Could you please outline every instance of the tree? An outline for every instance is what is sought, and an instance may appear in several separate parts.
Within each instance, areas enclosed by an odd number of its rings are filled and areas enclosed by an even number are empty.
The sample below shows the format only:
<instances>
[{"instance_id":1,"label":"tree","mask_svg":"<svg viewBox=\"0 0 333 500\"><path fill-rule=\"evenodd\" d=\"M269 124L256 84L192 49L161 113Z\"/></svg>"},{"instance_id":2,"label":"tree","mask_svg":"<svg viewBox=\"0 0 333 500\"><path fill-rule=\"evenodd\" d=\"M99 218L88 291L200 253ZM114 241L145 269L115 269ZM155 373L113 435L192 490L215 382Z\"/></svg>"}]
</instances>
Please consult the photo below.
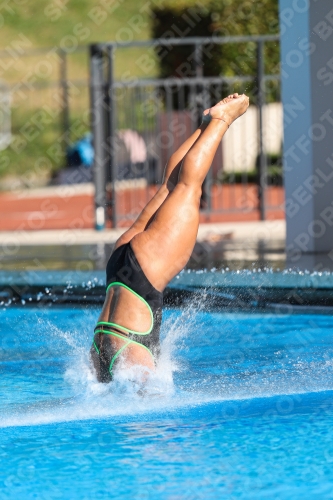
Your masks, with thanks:
<instances>
[{"instance_id":1,"label":"tree","mask_svg":"<svg viewBox=\"0 0 333 500\"><path fill-rule=\"evenodd\" d=\"M278 0L261 0L257 1L243 0L204 0L200 3L192 0L168 0L161 6L154 8L154 15L151 28L153 38L202 36L201 37L252 35L265 34L275 34L279 33L278 10ZM252 42L239 44L211 45L204 50L203 59L203 70L204 76L216 76L223 75L227 76L248 75L256 76L256 44ZM179 77L193 75L195 71L193 46L179 46L175 48L159 51L158 55L160 66L160 77L166 77L174 76ZM278 42L267 42L265 46L265 73L274 74L278 73L280 56Z\"/></svg>"}]
</instances>

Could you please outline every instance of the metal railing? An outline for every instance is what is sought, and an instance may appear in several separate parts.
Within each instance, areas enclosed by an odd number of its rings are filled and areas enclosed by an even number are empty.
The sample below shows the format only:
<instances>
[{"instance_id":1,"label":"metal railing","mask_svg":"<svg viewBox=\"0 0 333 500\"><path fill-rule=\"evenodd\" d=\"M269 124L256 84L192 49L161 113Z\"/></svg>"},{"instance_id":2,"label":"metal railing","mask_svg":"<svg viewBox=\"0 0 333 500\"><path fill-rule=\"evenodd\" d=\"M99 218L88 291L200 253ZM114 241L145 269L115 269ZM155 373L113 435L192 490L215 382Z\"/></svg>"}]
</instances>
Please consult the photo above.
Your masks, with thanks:
<instances>
[{"instance_id":1,"label":"metal railing","mask_svg":"<svg viewBox=\"0 0 333 500\"><path fill-rule=\"evenodd\" d=\"M79 46L69 51L59 48L40 49L18 48L8 51L0 51L0 77L6 84L10 105L12 140L10 146L0 152L1 166L22 165L20 182L27 186L45 182L49 171L66 166L66 149L90 129L93 133L94 155L93 180L95 184L96 226L125 226L132 222L156 190L167 158L198 125L202 110L234 91L250 91L252 105L248 113L231 127L216 156L204 186L201 210L202 217L211 220L232 216L236 218L253 217L264 219L275 211L282 213L283 190L277 191L267 181L268 162L267 153L279 153L280 145L269 146L273 136L281 137L282 115L280 103L280 76L264 74L264 44L279 41L279 36L252 36L248 37L208 38L191 38L142 41L130 43L106 43L89 46ZM129 79L119 77L118 57L126 57L126 50L143 50L148 54L156 47L173 47L186 44L193 47L193 75L183 78L161 78ZM203 76L203 54L207 44L256 44L256 74L212 77ZM272 119L279 131L269 129ZM7 113L4 124L8 127L9 117ZM87 180L91 180L91 172L87 169ZM73 170L73 181L77 178Z\"/></svg>"},{"instance_id":2,"label":"metal railing","mask_svg":"<svg viewBox=\"0 0 333 500\"><path fill-rule=\"evenodd\" d=\"M265 115L270 105L266 105L267 83L274 83L275 94L271 100L280 103L280 75L264 75L264 48L266 42L279 41L279 36L248 36L250 37L179 38L128 43L113 43L95 44L90 47L91 95L92 124L95 155L94 170L96 217L96 226L103 228L107 219L111 219L113 227L127 225L135 218L156 189L156 183L161 177L163 167L168 157L198 125L202 111L233 91L244 92L251 87L253 109L251 122L240 121L238 126L239 144L247 134L252 138L248 140L249 150L256 152L254 166L257 173L255 180L249 181L250 173L239 164L233 170L226 162L237 156L237 144L233 152L225 145L218 151L204 186L201 212L207 215L220 215L234 213L258 213L261 220L266 219L268 210L281 210L281 193L272 201L268 200L272 187L267 185L267 148L265 144ZM184 78L150 79L130 81L116 81L114 74L115 57L119 48L141 47L172 47L179 45L193 45L194 76ZM257 75L204 77L202 59L204 45L213 44L242 43L256 43ZM143 139L145 147L141 160L135 157L135 144ZM282 111L277 107L276 126L282 135ZM127 158L122 158L123 149L127 150ZM242 177L241 182L236 184L237 175ZM128 136L127 144L123 139L126 132Z\"/></svg>"},{"instance_id":3,"label":"metal railing","mask_svg":"<svg viewBox=\"0 0 333 500\"><path fill-rule=\"evenodd\" d=\"M0 151L6 148L10 144L11 140L11 113L10 92L8 86L0 81Z\"/></svg>"},{"instance_id":4,"label":"metal railing","mask_svg":"<svg viewBox=\"0 0 333 500\"><path fill-rule=\"evenodd\" d=\"M48 180L51 172L66 166L66 150L70 145L81 137L84 132L90 131L90 102L88 61L88 46L79 46L69 52L58 47L31 49L28 40L25 44L9 46L8 50L0 50L0 78L5 83L10 102L11 140L0 153L0 160L3 170L17 175L10 181L3 181L2 189L11 189L44 185ZM4 111L2 101L0 113Z\"/></svg>"}]
</instances>

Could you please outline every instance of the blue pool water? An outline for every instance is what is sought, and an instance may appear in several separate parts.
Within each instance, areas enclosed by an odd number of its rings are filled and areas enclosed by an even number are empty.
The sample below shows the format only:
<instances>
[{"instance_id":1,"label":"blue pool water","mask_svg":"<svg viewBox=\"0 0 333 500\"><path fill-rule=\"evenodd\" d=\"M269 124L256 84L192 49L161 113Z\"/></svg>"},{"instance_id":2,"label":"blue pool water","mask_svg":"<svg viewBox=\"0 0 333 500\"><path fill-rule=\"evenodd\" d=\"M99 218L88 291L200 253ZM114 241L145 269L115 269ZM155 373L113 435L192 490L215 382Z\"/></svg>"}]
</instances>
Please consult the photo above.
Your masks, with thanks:
<instances>
[{"instance_id":1,"label":"blue pool water","mask_svg":"<svg viewBox=\"0 0 333 500\"><path fill-rule=\"evenodd\" d=\"M333 498L333 352L332 317L323 315L289 315L207 312L201 307L190 306L182 310L169 310L164 313L162 355L156 376L150 380L144 397L137 395L137 388L128 379L119 377L110 385L97 384L90 370L87 353L91 340L91 333L98 314L97 309L65 308L8 308L1 315L0 390L0 498L47 499L221 499L302 499Z\"/></svg>"}]
</instances>

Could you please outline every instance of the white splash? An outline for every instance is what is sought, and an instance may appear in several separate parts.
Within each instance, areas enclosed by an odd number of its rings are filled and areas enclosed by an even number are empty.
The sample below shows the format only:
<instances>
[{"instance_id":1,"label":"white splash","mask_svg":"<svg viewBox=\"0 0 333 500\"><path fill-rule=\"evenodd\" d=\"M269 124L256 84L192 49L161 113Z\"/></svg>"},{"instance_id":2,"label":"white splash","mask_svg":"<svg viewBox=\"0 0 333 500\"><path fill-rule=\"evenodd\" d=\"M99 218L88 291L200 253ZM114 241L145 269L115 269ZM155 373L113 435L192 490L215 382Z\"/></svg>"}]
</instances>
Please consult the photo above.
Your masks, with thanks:
<instances>
[{"instance_id":1,"label":"white splash","mask_svg":"<svg viewBox=\"0 0 333 500\"><path fill-rule=\"evenodd\" d=\"M81 324L74 328L56 326L48 316L39 320L39 328L50 336L50 342L46 341L46 349L50 344L50 349L62 343L67 345L68 364L62 378L63 392L70 397L46 400L29 405L20 405L20 409L10 409L10 414L3 413L0 417L0 427L33 425L80 420L131 416L149 419L152 412L164 413L186 407L192 407L207 403L275 396L281 394L301 394L307 392L317 392L333 389L333 366L330 354L324 360L314 352L310 362L293 355L289 358L283 359L280 351L274 352L275 358L270 359L263 370L255 364L245 366L241 363L228 369L220 365L216 373L216 367L210 364L210 360L204 360L204 368L201 372L187 371L186 361L179 361L187 357L177 354L191 354L192 345L190 336L203 329L203 322L199 319L200 311L205 310L208 299L202 296L196 300L191 302L179 313L169 315L163 322L161 338L161 353L155 372L150 373L144 384L140 382L144 377L139 367L133 367L129 370L115 369L114 380L109 384L98 383L89 360L89 345L91 337L91 325L95 322L91 311L85 311ZM229 322L232 315L223 315ZM197 350L201 341L197 336Z\"/></svg>"},{"instance_id":2,"label":"white splash","mask_svg":"<svg viewBox=\"0 0 333 500\"><path fill-rule=\"evenodd\" d=\"M173 378L173 373L181 368L174 360L174 353L177 343L189 333L193 321L189 321L191 306L177 318L173 317L163 323L162 332L161 353L156 366L156 371L142 374L142 367L136 366L123 370L121 365L115 370L113 381L108 384L102 384L98 382L90 362L89 351L87 347L87 333L74 330L63 330L47 319L37 319L48 332L51 337L64 340L73 354L64 375L64 384L70 386L71 397L64 400L51 403L36 405L32 409L19 414L13 413L9 416L0 418L0 427L15 426L37 425L56 422L102 418L113 416L156 411L184 404L183 400L178 401L174 399L175 389Z\"/></svg>"}]
</instances>

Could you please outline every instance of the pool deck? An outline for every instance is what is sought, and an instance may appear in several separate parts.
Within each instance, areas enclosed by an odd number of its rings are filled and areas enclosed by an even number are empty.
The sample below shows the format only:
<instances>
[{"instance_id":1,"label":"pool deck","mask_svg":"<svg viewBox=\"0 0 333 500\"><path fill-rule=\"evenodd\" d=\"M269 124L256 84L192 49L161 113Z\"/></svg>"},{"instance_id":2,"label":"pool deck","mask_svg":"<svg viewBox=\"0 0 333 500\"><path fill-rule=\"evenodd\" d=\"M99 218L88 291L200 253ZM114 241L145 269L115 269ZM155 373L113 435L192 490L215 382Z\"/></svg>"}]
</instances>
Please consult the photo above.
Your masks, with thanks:
<instances>
[{"instance_id":1,"label":"pool deck","mask_svg":"<svg viewBox=\"0 0 333 500\"><path fill-rule=\"evenodd\" d=\"M91 244L91 245L103 243L108 244L113 244L127 228L120 228L118 229L107 229L100 231L89 229L72 229L27 231L23 229L19 231L0 231L0 245L9 247L15 245L23 246L50 245L76 245ZM221 238L229 238L239 241L246 241L254 243L260 241L266 241L273 238L277 240L285 240L286 226L284 220L270 220L266 221L231 222L219 223L202 223L199 228L198 235L198 242L213 240Z\"/></svg>"},{"instance_id":2,"label":"pool deck","mask_svg":"<svg viewBox=\"0 0 333 500\"><path fill-rule=\"evenodd\" d=\"M330 309L333 304L333 273L302 273L241 270L243 271L184 271L171 282L165 293L166 303L179 305L195 295L206 300L209 305L244 308L251 307L270 307L274 304L291 305L302 308L315 306ZM21 271L0 271L0 305L31 303L43 305L47 303L70 304L101 304L105 296L105 271L51 271L30 269ZM67 230L0 232L0 243L4 252L20 246L60 246L83 245L114 244L125 229L99 231L84 229L82 230ZM214 246L219 241L240 242L248 254L254 245L260 242L268 242L273 239L285 242L285 222L280 220L261 222L241 222L201 224L199 229L198 242Z\"/></svg>"}]
</instances>

